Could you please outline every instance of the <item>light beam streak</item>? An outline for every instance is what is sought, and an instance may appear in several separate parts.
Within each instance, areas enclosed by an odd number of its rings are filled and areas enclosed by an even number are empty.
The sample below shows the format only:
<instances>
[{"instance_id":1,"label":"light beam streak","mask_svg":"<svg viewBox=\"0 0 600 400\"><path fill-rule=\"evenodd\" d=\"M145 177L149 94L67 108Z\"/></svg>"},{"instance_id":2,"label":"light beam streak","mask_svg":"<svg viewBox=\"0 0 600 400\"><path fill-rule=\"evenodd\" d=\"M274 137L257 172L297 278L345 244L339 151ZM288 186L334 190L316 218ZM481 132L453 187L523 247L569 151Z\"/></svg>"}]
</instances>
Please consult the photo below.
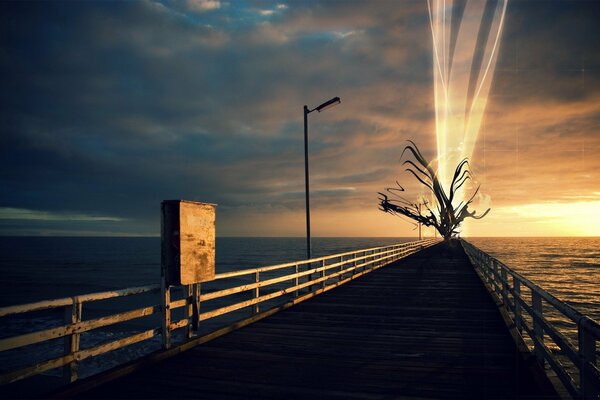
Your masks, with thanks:
<instances>
[{"instance_id":1,"label":"light beam streak","mask_svg":"<svg viewBox=\"0 0 600 400\"><path fill-rule=\"evenodd\" d=\"M495 68L500 41L508 0L428 0L428 7L433 46L433 72L436 124L436 133L438 157L437 164L438 175L443 186L448 190L451 182L454 169L462 159L471 157L484 114ZM465 199L461 188L455 199L457 204Z\"/></svg>"}]
</instances>

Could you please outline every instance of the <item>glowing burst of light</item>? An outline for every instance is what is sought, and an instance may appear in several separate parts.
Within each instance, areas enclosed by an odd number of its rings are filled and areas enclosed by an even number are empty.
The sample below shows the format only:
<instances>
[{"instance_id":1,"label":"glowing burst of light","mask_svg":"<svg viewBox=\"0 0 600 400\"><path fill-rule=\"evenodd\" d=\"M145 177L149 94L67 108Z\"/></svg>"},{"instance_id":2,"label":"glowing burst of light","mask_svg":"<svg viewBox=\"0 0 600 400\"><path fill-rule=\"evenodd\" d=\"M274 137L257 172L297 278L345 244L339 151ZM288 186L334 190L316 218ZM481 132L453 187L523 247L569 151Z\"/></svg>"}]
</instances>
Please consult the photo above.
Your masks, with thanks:
<instances>
[{"instance_id":1,"label":"glowing burst of light","mask_svg":"<svg viewBox=\"0 0 600 400\"><path fill-rule=\"evenodd\" d=\"M454 169L463 158L471 156L481 123L494 73L499 44L508 0L428 0L428 4L433 44L433 67L439 178L448 190ZM456 197L457 203L463 200L463 195L459 193Z\"/></svg>"},{"instance_id":2,"label":"glowing burst of light","mask_svg":"<svg viewBox=\"0 0 600 400\"><path fill-rule=\"evenodd\" d=\"M600 200L567 203L549 202L545 203L523 204L496 208L487 220L483 220L471 228L479 236L496 236L500 232L516 232L521 236L600 236Z\"/></svg>"}]
</instances>

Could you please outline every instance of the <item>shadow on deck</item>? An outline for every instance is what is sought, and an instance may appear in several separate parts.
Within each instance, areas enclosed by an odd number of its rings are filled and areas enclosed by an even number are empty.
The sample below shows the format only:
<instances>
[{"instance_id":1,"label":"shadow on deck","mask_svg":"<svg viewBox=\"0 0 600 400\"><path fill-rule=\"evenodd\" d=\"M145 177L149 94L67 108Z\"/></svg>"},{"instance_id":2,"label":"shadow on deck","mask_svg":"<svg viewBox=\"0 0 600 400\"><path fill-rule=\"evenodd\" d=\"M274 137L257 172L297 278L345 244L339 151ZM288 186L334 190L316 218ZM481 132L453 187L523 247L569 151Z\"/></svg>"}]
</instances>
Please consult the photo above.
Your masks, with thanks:
<instances>
[{"instance_id":1,"label":"shadow on deck","mask_svg":"<svg viewBox=\"0 0 600 400\"><path fill-rule=\"evenodd\" d=\"M291 308L144 369L80 394L81 398L361 398L401 397L504 399L549 396L547 391L537 387L530 371L522 362L497 308L459 245L452 248L438 244Z\"/></svg>"}]
</instances>

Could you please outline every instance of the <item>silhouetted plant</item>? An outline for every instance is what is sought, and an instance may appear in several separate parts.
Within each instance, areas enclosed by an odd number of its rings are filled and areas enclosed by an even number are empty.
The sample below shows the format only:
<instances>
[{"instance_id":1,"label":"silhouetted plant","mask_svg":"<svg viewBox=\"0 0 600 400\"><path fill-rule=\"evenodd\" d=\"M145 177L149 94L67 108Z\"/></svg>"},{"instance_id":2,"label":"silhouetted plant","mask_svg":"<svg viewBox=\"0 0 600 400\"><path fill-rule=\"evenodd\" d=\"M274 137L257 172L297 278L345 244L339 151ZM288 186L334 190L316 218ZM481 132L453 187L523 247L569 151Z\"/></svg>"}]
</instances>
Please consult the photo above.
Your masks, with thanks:
<instances>
[{"instance_id":1,"label":"silhouetted plant","mask_svg":"<svg viewBox=\"0 0 600 400\"><path fill-rule=\"evenodd\" d=\"M452 203L457 192L472 176L467 158L463 159L456 167L450 187L449 196L445 191L439 180L437 173L423 156L413 141L403 149L401 160L408 149L418 164L409 159L405 160L402 165L409 165L406 171L410 172L416 179L433 193L435 205L426 200L421 203L411 202L405 199L400 193L406 190L396 181L397 187L386 188L388 194L380 193L380 209L385 212L400 216L407 217L425 226L434 227L446 241L459 233L459 227L466 217L477 219L483 218L490 211L489 207L482 215L477 215L475 210L471 212L467 209L479 190L479 185L468 201L463 201L455 208Z\"/></svg>"}]
</instances>

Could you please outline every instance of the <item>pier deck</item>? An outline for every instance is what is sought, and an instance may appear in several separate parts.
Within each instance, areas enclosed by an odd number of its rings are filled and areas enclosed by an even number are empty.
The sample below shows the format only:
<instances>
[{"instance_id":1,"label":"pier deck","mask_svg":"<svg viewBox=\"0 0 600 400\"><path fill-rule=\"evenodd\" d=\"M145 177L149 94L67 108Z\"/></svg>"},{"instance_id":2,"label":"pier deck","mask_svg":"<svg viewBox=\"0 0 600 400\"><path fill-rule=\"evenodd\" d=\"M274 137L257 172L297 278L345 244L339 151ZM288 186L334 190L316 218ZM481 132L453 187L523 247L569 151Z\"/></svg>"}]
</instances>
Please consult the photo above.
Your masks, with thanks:
<instances>
[{"instance_id":1,"label":"pier deck","mask_svg":"<svg viewBox=\"0 0 600 400\"><path fill-rule=\"evenodd\" d=\"M147 368L80 394L84 398L304 398L312 396L320 398L379 398L383 396L441 398L511 398L541 395L528 370L520 361L514 344L495 305L460 246L451 249L436 245L284 311Z\"/></svg>"}]
</instances>

